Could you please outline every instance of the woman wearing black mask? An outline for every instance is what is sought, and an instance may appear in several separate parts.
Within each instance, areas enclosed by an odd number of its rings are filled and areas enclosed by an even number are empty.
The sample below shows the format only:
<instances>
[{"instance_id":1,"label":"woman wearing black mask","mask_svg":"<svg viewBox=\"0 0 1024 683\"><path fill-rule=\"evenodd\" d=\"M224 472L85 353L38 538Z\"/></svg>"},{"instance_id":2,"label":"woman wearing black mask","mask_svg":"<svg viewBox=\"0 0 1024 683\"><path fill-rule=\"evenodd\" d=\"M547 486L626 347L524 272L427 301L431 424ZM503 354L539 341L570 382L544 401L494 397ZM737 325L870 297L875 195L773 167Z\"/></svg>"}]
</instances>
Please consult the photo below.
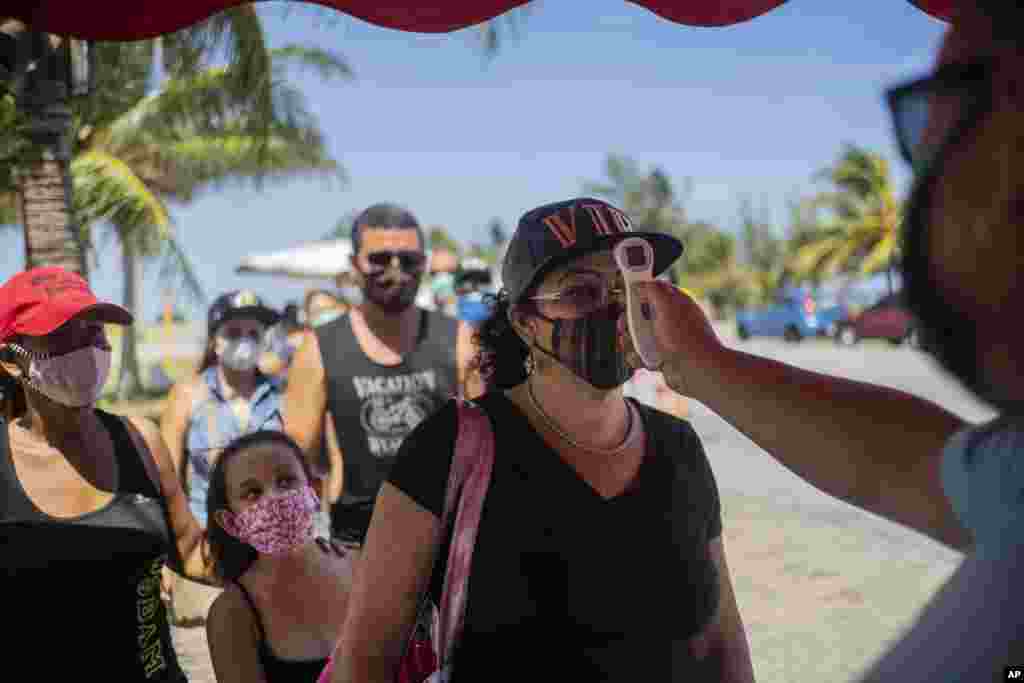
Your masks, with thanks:
<instances>
[{"instance_id":1,"label":"woman wearing black mask","mask_svg":"<svg viewBox=\"0 0 1024 683\"><path fill-rule=\"evenodd\" d=\"M722 546L720 508L715 481L697 435L686 422L623 398L621 386L633 374L622 353L619 326L623 311L622 282L610 248L625 236L645 236L654 247L656 271L662 272L681 254L682 244L667 235L632 232L625 214L600 200L576 199L540 207L524 215L507 251L494 315L479 330L479 367L490 389L479 401L494 427L495 461L474 551L464 629L451 663L453 683L493 678L499 665L503 678L552 680L655 681L753 681L745 632L737 609ZM404 442L375 508L336 661L335 681L393 681L405 635L414 621L419 587L429 587L434 603L439 604L451 530L435 545L458 426L456 405L452 402L422 423Z\"/></svg>"}]
</instances>

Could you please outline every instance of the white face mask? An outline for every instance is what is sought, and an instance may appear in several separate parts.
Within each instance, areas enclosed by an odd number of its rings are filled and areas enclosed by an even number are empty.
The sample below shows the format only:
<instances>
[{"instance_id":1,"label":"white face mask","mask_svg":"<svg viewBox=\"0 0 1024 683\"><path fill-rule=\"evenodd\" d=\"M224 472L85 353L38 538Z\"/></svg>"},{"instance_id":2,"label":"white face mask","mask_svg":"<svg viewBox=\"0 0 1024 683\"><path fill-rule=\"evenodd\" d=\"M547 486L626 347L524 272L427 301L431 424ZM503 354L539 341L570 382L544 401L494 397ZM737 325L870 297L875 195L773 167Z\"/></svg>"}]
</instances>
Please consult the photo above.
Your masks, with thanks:
<instances>
[{"instance_id":1,"label":"white face mask","mask_svg":"<svg viewBox=\"0 0 1024 683\"><path fill-rule=\"evenodd\" d=\"M29 368L26 376L20 378L23 384L57 403L70 407L83 407L91 405L98 399L108 378L112 360L111 351L93 346L86 347L67 354L52 356L34 353L14 344L8 344L9 348L29 360Z\"/></svg>"},{"instance_id":2,"label":"white face mask","mask_svg":"<svg viewBox=\"0 0 1024 683\"><path fill-rule=\"evenodd\" d=\"M251 339L228 340L223 338L218 338L216 351L221 363L231 369L242 372L251 370L257 366L261 346Z\"/></svg>"}]
</instances>

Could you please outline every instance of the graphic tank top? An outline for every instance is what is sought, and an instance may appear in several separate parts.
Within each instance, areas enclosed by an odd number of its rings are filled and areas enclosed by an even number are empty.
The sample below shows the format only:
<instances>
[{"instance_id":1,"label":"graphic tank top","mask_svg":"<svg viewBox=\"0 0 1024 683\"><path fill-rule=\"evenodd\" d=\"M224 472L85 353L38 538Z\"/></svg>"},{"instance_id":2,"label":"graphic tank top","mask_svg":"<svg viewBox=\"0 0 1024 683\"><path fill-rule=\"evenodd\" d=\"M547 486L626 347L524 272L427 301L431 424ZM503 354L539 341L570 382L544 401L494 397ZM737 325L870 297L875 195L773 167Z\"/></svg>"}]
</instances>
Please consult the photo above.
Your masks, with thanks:
<instances>
[{"instance_id":1,"label":"graphic tank top","mask_svg":"<svg viewBox=\"0 0 1024 683\"><path fill-rule=\"evenodd\" d=\"M101 423L111 436L118 470L118 488L110 503L96 511L68 519L51 517L35 506L18 479L8 442L8 423L0 420L0 604L5 606L12 626L4 636L5 666L11 671L34 671L33 678L56 681L95 680L125 682L181 683L187 680L175 656L164 605L160 597L161 571L172 543L163 500L147 472L122 419L97 410Z\"/></svg>"},{"instance_id":2,"label":"graphic tank top","mask_svg":"<svg viewBox=\"0 0 1024 683\"><path fill-rule=\"evenodd\" d=\"M331 412L344 462L343 492L331 512L333 535L362 543L367 529L377 493L386 479L402 441L423 419L442 406L457 390L456 350L457 321L439 313L421 310L421 325L416 346L398 365L384 366L370 360L362 350L351 327L349 315L315 329L326 375L328 408Z\"/></svg>"}]
</instances>

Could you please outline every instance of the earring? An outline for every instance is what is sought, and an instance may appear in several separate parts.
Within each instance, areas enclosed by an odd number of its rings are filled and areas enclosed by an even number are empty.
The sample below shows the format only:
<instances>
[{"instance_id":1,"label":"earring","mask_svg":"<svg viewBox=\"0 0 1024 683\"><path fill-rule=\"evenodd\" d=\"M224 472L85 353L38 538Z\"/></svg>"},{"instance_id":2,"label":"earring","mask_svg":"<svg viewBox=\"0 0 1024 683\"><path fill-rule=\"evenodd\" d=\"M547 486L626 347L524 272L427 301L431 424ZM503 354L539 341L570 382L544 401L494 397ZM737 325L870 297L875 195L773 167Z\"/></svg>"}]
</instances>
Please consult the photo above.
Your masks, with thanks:
<instances>
[{"instance_id":1,"label":"earring","mask_svg":"<svg viewBox=\"0 0 1024 683\"><path fill-rule=\"evenodd\" d=\"M527 376L532 375L536 367L536 365L532 349L528 353L528 355L524 362L524 369Z\"/></svg>"}]
</instances>

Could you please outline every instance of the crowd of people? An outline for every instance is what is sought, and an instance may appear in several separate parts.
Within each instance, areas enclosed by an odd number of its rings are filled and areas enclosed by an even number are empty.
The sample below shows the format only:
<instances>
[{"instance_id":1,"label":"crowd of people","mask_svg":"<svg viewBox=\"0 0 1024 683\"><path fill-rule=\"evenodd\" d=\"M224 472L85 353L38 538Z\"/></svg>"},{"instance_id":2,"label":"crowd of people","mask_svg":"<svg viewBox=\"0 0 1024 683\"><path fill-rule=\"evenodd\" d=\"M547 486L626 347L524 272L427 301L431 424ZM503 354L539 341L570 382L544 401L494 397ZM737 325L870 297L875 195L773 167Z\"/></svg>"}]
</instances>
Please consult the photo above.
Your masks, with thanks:
<instances>
[{"instance_id":1,"label":"crowd of people","mask_svg":"<svg viewBox=\"0 0 1024 683\"><path fill-rule=\"evenodd\" d=\"M7 637L8 666L36 666L45 678L175 682L187 680L174 652L168 623L205 623L216 676L221 683L331 680L335 683L395 682L413 631L432 623L422 604L446 604L452 561L466 551L462 522L447 515L462 442L461 406L474 405L490 422L493 462L472 544L472 569L446 680L456 683L507 676L524 680L752 682L756 677L731 578L746 569L727 563L713 457L682 413L638 396L638 372L656 376L654 396L692 397L708 406L801 478L832 496L923 533L964 554L962 564L904 634L864 675L869 682L992 680L1008 666L1024 664L1024 622L1017 568L1024 565L1021 418L1024 395L1024 350L1014 296L1024 285L1020 251L1024 172L1024 54L1018 33L1024 16L1015 4L979 3L963 9L943 43L935 73L888 93L898 140L917 177L904 224L903 275L908 303L920 323L923 348L968 389L1000 410L994 422L975 426L909 393L811 372L724 346L699 305L668 281L635 285L663 356L658 368L643 368L624 325L623 282L610 250L627 236L650 242L658 274L669 272L685 246L669 235L636 231L623 211L601 200L577 197L524 212L503 256L499 292L486 269L466 267L449 282L458 302L455 315L416 304L428 266L422 229L413 213L392 203L370 206L353 223L350 296L320 290L281 313L249 291L225 293L209 309L205 352L196 373L172 388L160 426L96 408L112 362L104 325L132 325L130 312L97 299L81 277L52 266L20 272L0 287L0 590L8 605L29 595L32 607ZM42 661L25 659L57 624L61 656ZM89 614L105 613L105 629L90 628Z\"/></svg>"}]
</instances>

